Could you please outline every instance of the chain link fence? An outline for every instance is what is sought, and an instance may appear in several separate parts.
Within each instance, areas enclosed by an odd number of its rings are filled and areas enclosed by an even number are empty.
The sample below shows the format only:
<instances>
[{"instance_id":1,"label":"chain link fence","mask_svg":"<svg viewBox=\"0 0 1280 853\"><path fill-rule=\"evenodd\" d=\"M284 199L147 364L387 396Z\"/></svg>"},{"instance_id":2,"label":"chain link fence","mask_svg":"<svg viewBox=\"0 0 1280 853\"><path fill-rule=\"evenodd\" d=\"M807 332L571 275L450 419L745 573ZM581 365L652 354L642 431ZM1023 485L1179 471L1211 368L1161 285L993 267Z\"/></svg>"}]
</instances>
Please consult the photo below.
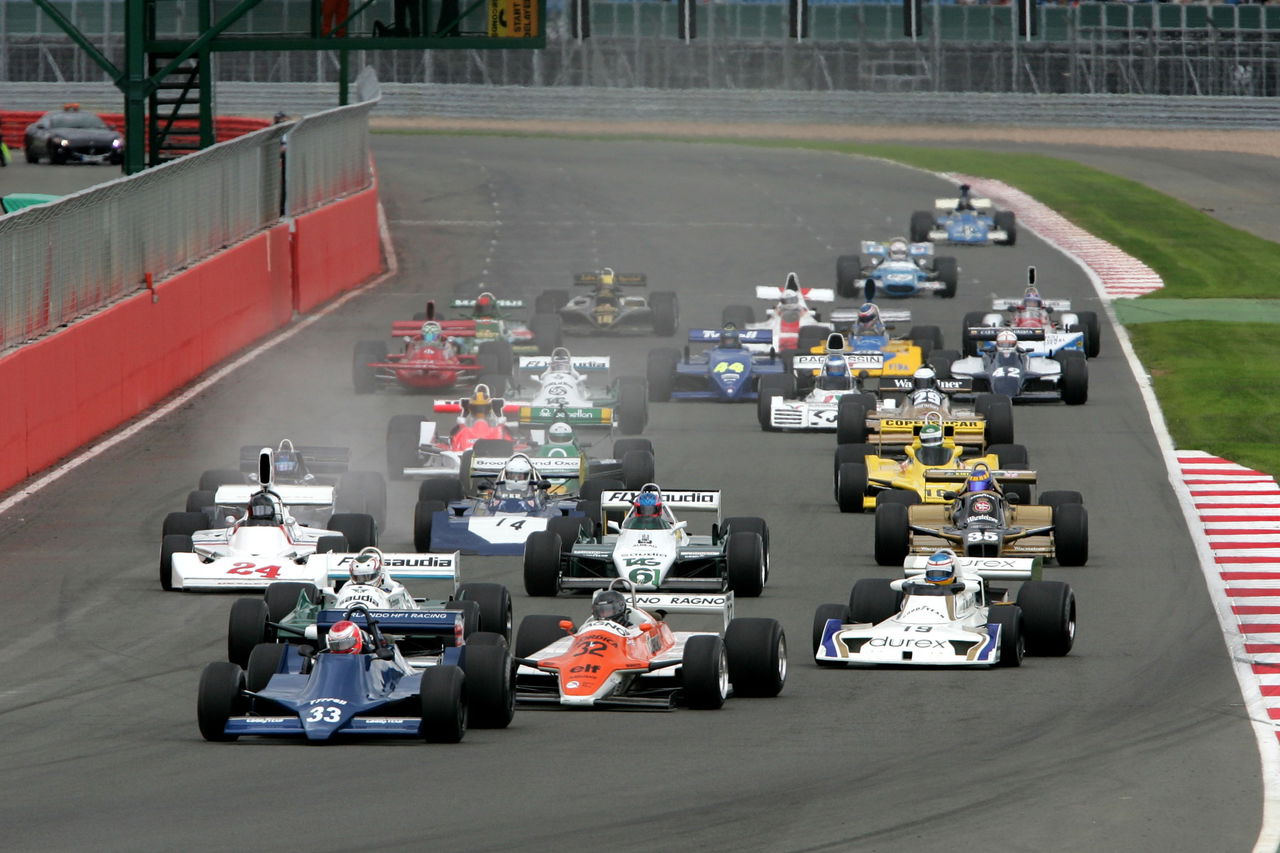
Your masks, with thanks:
<instances>
[{"instance_id":1,"label":"chain link fence","mask_svg":"<svg viewBox=\"0 0 1280 853\"><path fill-rule=\"evenodd\" d=\"M372 101L263 129L138 174L87 189L50 204L28 208L0 218L0 351L19 345L143 288L148 274L158 281L279 222L284 208L300 212L371 185L367 139L367 119Z\"/></svg>"}]
</instances>

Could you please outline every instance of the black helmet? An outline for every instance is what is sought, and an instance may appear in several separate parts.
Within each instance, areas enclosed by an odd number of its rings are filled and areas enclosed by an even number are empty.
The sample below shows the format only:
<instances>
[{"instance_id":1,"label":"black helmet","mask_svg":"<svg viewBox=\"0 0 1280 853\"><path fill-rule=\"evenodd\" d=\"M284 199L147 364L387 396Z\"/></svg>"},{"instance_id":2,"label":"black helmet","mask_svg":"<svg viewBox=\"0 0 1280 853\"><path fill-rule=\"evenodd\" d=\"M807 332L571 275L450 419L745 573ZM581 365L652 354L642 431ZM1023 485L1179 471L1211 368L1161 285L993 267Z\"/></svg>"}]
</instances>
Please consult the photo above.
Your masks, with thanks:
<instances>
[{"instance_id":1,"label":"black helmet","mask_svg":"<svg viewBox=\"0 0 1280 853\"><path fill-rule=\"evenodd\" d=\"M609 620L624 624L628 608L625 596L617 590L606 590L597 595L592 605L592 614L594 619Z\"/></svg>"}]
</instances>

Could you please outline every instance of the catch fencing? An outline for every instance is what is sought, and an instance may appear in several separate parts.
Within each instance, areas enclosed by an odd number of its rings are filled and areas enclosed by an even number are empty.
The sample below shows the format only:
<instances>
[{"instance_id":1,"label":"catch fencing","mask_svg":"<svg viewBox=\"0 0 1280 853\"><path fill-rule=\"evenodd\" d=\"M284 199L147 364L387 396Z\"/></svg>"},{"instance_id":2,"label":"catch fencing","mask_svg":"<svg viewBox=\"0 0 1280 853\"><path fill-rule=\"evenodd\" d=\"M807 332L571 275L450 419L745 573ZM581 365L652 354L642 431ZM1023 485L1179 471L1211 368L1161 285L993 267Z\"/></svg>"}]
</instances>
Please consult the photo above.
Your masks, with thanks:
<instances>
[{"instance_id":1,"label":"catch fencing","mask_svg":"<svg viewBox=\"0 0 1280 853\"><path fill-rule=\"evenodd\" d=\"M279 222L286 209L296 214L371 185L366 121L372 101L291 122L271 126L149 170L94 187L53 202L0 217L0 352L19 345L165 278Z\"/></svg>"}]
</instances>

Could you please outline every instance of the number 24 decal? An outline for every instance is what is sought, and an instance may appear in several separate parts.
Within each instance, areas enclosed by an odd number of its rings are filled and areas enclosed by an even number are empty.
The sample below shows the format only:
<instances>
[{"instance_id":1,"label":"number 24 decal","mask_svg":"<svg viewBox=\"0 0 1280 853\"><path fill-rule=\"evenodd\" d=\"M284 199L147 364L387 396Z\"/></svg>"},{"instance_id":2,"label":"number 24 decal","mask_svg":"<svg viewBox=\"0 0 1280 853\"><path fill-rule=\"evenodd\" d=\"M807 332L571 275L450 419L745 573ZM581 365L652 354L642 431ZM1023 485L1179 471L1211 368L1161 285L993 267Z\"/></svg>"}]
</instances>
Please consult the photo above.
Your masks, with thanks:
<instances>
[{"instance_id":1,"label":"number 24 decal","mask_svg":"<svg viewBox=\"0 0 1280 853\"><path fill-rule=\"evenodd\" d=\"M227 570L226 574L243 575L257 574L266 578L273 579L277 578L282 567L277 565L263 566L258 566L252 562L236 562L232 567Z\"/></svg>"}]
</instances>

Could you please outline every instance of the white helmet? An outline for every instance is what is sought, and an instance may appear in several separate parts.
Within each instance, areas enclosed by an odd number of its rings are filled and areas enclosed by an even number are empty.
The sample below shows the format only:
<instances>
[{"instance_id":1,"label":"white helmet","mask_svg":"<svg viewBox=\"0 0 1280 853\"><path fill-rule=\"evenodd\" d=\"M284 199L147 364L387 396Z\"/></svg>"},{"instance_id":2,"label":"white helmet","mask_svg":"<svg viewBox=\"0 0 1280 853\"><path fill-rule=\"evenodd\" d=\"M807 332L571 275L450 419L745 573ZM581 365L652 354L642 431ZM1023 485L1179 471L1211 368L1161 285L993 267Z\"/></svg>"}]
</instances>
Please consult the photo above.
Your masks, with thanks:
<instances>
[{"instance_id":1,"label":"white helmet","mask_svg":"<svg viewBox=\"0 0 1280 853\"><path fill-rule=\"evenodd\" d=\"M799 303L799 294L793 290L785 290L782 294L780 300L780 306L785 309L798 307Z\"/></svg>"},{"instance_id":2,"label":"white helmet","mask_svg":"<svg viewBox=\"0 0 1280 853\"><path fill-rule=\"evenodd\" d=\"M551 372L570 372L572 369L572 360L570 352L565 348L561 347L557 347L551 353L548 364L548 370Z\"/></svg>"},{"instance_id":3,"label":"white helmet","mask_svg":"<svg viewBox=\"0 0 1280 853\"><path fill-rule=\"evenodd\" d=\"M1016 351L1018 343L1016 334L1012 331L1006 329L998 333L996 340L996 350L1002 353L1010 353Z\"/></svg>"},{"instance_id":4,"label":"white helmet","mask_svg":"<svg viewBox=\"0 0 1280 853\"><path fill-rule=\"evenodd\" d=\"M909 248L907 242L902 239L895 239L890 242L887 252L890 260L906 260L909 256Z\"/></svg>"},{"instance_id":5,"label":"white helmet","mask_svg":"<svg viewBox=\"0 0 1280 853\"><path fill-rule=\"evenodd\" d=\"M572 442L574 438L574 432L571 426L567 422L559 421L552 424L548 429L548 439L550 443L557 444L563 444Z\"/></svg>"},{"instance_id":6,"label":"white helmet","mask_svg":"<svg viewBox=\"0 0 1280 853\"><path fill-rule=\"evenodd\" d=\"M533 468L528 458L522 455L517 455L508 460L504 468L502 478L506 483L519 482L530 482L533 478Z\"/></svg>"},{"instance_id":7,"label":"white helmet","mask_svg":"<svg viewBox=\"0 0 1280 853\"><path fill-rule=\"evenodd\" d=\"M913 375L913 390L926 390L936 388L936 373L932 368L925 366L916 370Z\"/></svg>"},{"instance_id":8,"label":"white helmet","mask_svg":"<svg viewBox=\"0 0 1280 853\"><path fill-rule=\"evenodd\" d=\"M378 548L370 546L363 549L353 558L348 568L351 581L356 584L375 585L381 582L383 574L383 554Z\"/></svg>"}]
</instances>

